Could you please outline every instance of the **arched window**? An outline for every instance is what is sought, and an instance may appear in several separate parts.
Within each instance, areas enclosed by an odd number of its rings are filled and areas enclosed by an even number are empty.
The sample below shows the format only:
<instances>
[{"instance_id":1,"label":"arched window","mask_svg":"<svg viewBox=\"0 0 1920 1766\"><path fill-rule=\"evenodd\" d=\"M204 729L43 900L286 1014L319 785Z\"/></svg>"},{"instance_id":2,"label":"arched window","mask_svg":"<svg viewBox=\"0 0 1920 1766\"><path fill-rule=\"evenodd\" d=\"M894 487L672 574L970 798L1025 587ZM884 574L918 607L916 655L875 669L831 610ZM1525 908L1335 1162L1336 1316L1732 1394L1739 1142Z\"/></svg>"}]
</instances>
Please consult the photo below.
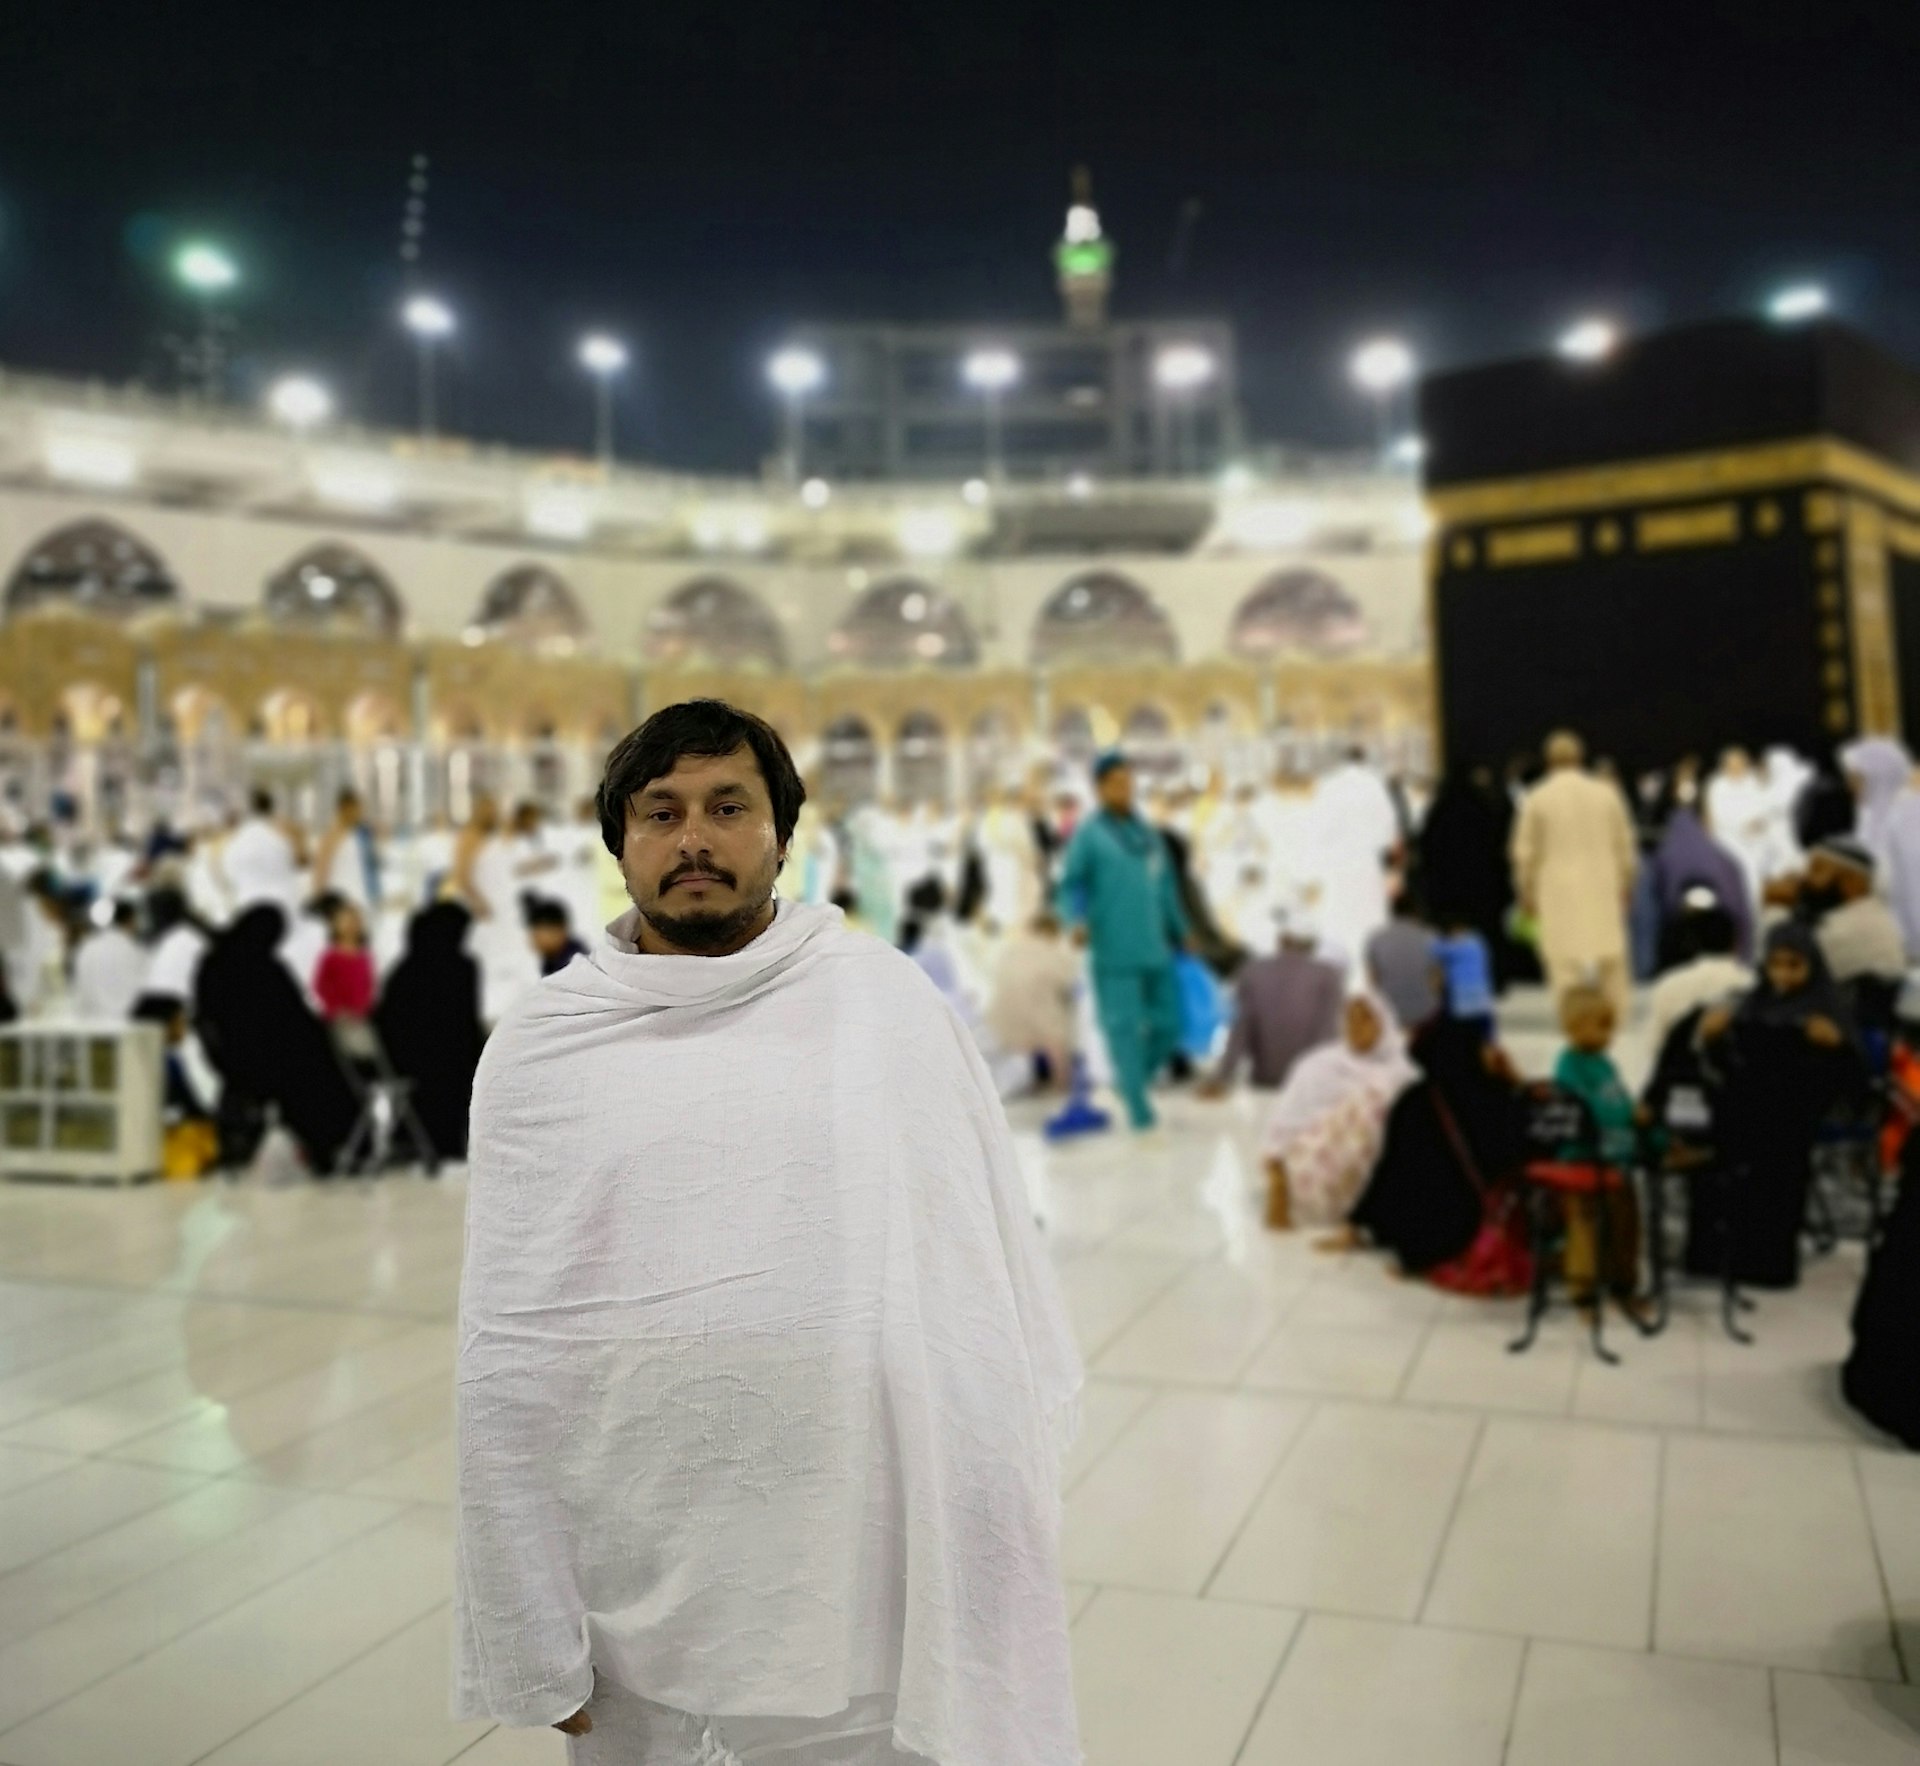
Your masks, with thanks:
<instances>
[{"instance_id":1,"label":"arched window","mask_svg":"<svg viewBox=\"0 0 1920 1766\"><path fill-rule=\"evenodd\" d=\"M301 554L266 583L263 607L273 623L308 628L335 627L384 636L397 636L403 623L402 603L386 574L353 546L327 541Z\"/></svg>"},{"instance_id":2,"label":"arched window","mask_svg":"<svg viewBox=\"0 0 1920 1766\"><path fill-rule=\"evenodd\" d=\"M854 807L872 801L878 790L879 751L872 729L864 720L850 713L837 719L822 733L818 797L824 802Z\"/></svg>"},{"instance_id":3,"label":"arched window","mask_svg":"<svg viewBox=\"0 0 1920 1766\"><path fill-rule=\"evenodd\" d=\"M1264 661L1291 650L1326 656L1348 653L1366 642L1367 627L1363 611L1351 595L1329 576L1313 570L1284 570L1269 577L1247 596L1235 613L1229 635L1229 651L1245 660Z\"/></svg>"},{"instance_id":4,"label":"arched window","mask_svg":"<svg viewBox=\"0 0 1920 1766\"><path fill-rule=\"evenodd\" d=\"M1178 640L1168 617L1147 592L1131 579L1111 571L1088 571L1068 581L1047 600L1035 622L1031 643L1031 659L1036 666L1068 664L1120 665L1178 661Z\"/></svg>"},{"instance_id":5,"label":"arched window","mask_svg":"<svg viewBox=\"0 0 1920 1766\"><path fill-rule=\"evenodd\" d=\"M894 790L901 803L909 808L924 804L945 805L949 794L947 738L944 726L928 712L911 712L902 720L895 740Z\"/></svg>"},{"instance_id":6,"label":"arched window","mask_svg":"<svg viewBox=\"0 0 1920 1766\"><path fill-rule=\"evenodd\" d=\"M888 669L922 666L965 668L978 664L980 647L962 607L948 595L913 578L895 578L866 589L828 637L828 648L834 659L865 668Z\"/></svg>"},{"instance_id":7,"label":"arched window","mask_svg":"<svg viewBox=\"0 0 1920 1766\"><path fill-rule=\"evenodd\" d=\"M54 531L36 544L18 564L7 586L4 609L9 617L43 605L65 604L78 610L114 616L128 615L176 602L180 593L170 572L153 549L114 523L89 519Z\"/></svg>"},{"instance_id":8,"label":"arched window","mask_svg":"<svg viewBox=\"0 0 1920 1766\"><path fill-rule=\"evenodd\" d=\"M706 576L681 586L647 618L643 646L647 660L658 665L757 669L778 673L786 667L786 641L776 618L757 595L726 578Z\"/></svg>"},{"instance_id":9,"label":"arched window","mask_svg":"<svg viewBox=\"0 0 1920 1766\"><path fill-rule=\"evenodd\" d=\"M569 584L557 573L542 565L529 563L514 567L495 578L485 591L472 623L485 637L503 639L532 649L566 651L589 638L592 629Z\"/></svg>"}]
</instances>

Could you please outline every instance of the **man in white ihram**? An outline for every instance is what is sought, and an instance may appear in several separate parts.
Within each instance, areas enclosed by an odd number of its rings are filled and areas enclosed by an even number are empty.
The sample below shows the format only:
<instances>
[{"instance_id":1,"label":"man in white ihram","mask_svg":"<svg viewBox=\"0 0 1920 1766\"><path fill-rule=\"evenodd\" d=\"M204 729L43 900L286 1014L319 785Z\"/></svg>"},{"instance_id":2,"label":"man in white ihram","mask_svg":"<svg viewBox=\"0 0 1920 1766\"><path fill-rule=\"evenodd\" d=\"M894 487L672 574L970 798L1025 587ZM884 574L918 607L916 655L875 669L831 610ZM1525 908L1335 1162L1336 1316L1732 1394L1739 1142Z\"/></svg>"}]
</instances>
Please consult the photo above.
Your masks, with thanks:
<instances>
[{"instance_id":1,"label":"man in white ihram","mask_svg":"<svg viewBox=\"0 0 1920 1766\"><path fill-rule=\"evenodd\" d=\"M1065 1766L1078 1760L1058 1545L1058 1456L1070 1428L1081 1372L991 1081L965 1030L908 958L846 927L838 910L773 899L805 790L772 728L713 700L657 712L608 756L599 813L636 907L609 928L609 945L530 990L491 1037L476 1081L458 1371L457 1716L561 1727L580 1766Z\"/></svg>"}]
</instances>

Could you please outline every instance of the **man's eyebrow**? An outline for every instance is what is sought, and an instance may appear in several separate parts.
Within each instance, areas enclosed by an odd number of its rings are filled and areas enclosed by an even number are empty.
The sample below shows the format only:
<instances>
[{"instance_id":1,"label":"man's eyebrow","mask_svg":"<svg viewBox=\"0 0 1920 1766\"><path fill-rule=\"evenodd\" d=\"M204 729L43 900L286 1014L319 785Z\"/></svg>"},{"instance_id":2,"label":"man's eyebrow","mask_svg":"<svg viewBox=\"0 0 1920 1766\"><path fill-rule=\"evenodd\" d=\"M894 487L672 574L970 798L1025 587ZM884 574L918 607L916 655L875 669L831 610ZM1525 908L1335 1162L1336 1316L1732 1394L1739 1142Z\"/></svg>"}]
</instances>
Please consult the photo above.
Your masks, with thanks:
<instances>
[{"instance_id":1,"label":"man's eyebrow","mask_svg":"<svg viewBox=\"0 0 1920 1766\"><path fill-rule=\"evenodd\" d=\"M657 783L638 794L645 799L663 801L679 801L684 794L667 785ZM723 782L707 788L704 794L709 797L724 795L745 795L750 793L751 787L744 782Z\"/></svg>"}]
</instances>

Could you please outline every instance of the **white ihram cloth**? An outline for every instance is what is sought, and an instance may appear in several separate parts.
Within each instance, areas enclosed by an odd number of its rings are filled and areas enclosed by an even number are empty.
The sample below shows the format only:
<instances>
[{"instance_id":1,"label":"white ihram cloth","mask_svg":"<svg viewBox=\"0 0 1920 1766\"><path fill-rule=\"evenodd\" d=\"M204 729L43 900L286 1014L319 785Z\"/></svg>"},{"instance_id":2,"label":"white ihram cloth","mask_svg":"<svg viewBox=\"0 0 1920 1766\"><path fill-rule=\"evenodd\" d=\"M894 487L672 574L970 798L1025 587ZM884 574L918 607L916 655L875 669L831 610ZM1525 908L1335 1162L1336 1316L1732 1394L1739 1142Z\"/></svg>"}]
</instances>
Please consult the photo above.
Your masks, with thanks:
<instances>
[{"instance_id":1,"label":"white ihram cloth","mask_svg":"<svg viewBox=\"0 0 1920 1766\"><path fill-rule=\"evenodd\" d=\"M1399 822L1390 793L1380 775L1361 763L1349 762L1339 765L1316 782L1312 800L1312 880L1321 887L1315 909L1322 941L1340 951L1343 963L1355 964L1370 938L1389 918L1387 856L1400 840Z\"/></svg>"},{"instance_id":2,"label":"white ihram cloth","mask_svg":"<svg viewBox=\"0 0 1920 1766\"><path fill-rule=\"evenodd\" d=\"M533 988L489 1040L476 1081L458 1371L457 1716L549 1725L586 1703L596 1673L634 1695L701 1718L831 1717L871 1695L895 1694L894 1746L945 1766L1064 1766L1078 1757L1058 1549L1058 1455L1068 1433L1081 1372L993 1085L965 1030L910 960L845 925L837 909L782 903L771 928L741 952L715 958L637 954L632 913L609 927L610 945Z\"/></svg>"}]
</instances>

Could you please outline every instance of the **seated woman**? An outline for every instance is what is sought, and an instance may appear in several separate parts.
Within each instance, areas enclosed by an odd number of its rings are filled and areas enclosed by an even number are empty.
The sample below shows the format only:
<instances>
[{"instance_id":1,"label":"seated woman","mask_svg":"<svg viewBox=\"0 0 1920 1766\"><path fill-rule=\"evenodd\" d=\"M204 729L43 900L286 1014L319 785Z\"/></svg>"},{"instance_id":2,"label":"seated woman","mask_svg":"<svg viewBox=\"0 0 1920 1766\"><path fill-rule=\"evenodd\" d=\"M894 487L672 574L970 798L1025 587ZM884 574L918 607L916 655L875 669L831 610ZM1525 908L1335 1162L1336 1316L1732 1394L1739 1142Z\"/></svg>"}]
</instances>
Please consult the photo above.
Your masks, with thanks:
<instances>
[{"instance_id":1,"label":"seated woman","mask_svg":"<svg viewBox=\"0 0 1920 1766\"><path fill-rule=\"evenodd\" d=\"M1261 1139L1268 1180L1267 1225L1275 1230L1290 1230L1295 1210L1310 1224L1331 1224L1343 1219L1377 1158L1387 1114L1395 1098L1417 1078L1390 1008L1376 994L1360 991L1347 1000L1341 1038L1309 1052L1298 1061L1275 1100Z\"/></svg>"},{"instance_id":2,"label":"seated woman","mask_svg":"<svg viewBox=\"0 0 1920 1766\"><path fill-rule=\"evenodd\" d=\"M1441 1015L1415 1037L1409 1053L1424 1077L1401 1094L1388 1116L1382 1149L1369 1180L1350 1214L1348 1233L1322 1243L1323 1249L1345 1249L1364 1241L1393 1254L1406 1274L1436 1275L1470 1252L1484 1218L1486 1197L1517 1170L1526 1156L1519 1081L1501 1048L1486 1040L1481 1024ZM1447 1283L1477 1293L1474 1280Z\"/></svg>"},{"instance_id":3,"label":"seated woman","mask_svg":"<svg viewBox=\"0 0 1920 1766\"><path fill-rule=\"evenodd\" d=\"M1909 1135L1903 1152L1898 1196L1866 1271L1852 1317L1853 1348L1842 1370L1842 1388L1849 1404L1877 1427L1901 1440L1908 1448L1920 1451L1920 1292L1920 1135Z\"/></svg>"},{"instance_id":4,"label":"seated woman","mask_svg":"<svg viewBox=\"0 0 1920 1766\"><path fill-rule=\"evenodd\" d=\"M224 1080L220 1109L223 1122L271 1104L299 1144L314 1175L328 1176L353 1131L358 1107L325 1029L306 1003L278 953L286 931L286 918L277 906L262 904L246 910L218 936L200 967L196 984L194 1020L207 1055Z\"/></svg>"},{"instance_id":5,"label":"seated woman","mask_svg":"<svg viewBox=\"0 0 1920 1766\"><path fill-rule=\"evenodd\" d=\"M1752 1286L1785 1288L1797 1285L1801 1234L1811 1185L1811 1159L1817 1125L1838 1096L1862 1074L1861 1059L1844 1002L1811 931L1795 921L1775 925L1767 937L1759 982L1737 1005L1710 1010L1701 1021L1700 1036L1723 1070L1714 1117L1722 1155L1731 1166L1731 1267L1734 1280Z\"/></svg>"}]
</instances>

